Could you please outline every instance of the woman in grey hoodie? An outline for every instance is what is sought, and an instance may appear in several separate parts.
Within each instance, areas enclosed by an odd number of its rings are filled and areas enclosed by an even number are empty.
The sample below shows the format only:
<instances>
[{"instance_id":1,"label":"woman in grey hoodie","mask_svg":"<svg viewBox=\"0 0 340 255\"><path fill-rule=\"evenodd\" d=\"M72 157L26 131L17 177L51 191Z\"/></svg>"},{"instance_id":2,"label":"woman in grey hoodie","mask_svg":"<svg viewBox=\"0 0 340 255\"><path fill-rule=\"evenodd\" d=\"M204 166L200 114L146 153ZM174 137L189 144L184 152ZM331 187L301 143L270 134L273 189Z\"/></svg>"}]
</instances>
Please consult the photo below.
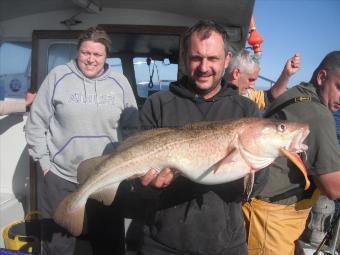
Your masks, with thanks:
<instances>
[{"instance_id":1,"label":"woman in grey hoodie","mask_svg":"<svg viewBox=\"0 0 340 255\"><path fill-rule=\"evenodd\" d=\"M41 85L31 109L26 125L25 130L30 156L39 163L44 175L44 180L41 198L41 210L47 224L43 224L42 250L40 254L73 254L76 238L65 235L64 230L57 229L52 219L53 212L62 199L77 188L77 167L83 160L111 152L122 139L138 129L138 113L135 99L130 85L125 76L112 70L105 62L111 46L111 42L106 32L98 28L90 28L80 36L78 44L78 58L66 64L55 67L47 76ZM111 233L116 236L120 245L113 244L115 240L110 240L108 244L112 244L119 250L113 254L120 254L124 252L124 238L116 233ZM114 210L114 206L99 210L97 204L96 217L101 218L100 210L106 215L114 214L103 210ZM121 227L119 231L124 235L123 218L118 217L118 223ZM108 231L100 234L107 234L112 230L109 222L106 222ZM89 234L91 237L91 225L89 221ZM96 241L106 239L102 236ZM111 224L118 225L113 220ZM111 216L116 221L117 217ZM91 221L91 214L88 219Z\"/></svg>"}]
</instances>

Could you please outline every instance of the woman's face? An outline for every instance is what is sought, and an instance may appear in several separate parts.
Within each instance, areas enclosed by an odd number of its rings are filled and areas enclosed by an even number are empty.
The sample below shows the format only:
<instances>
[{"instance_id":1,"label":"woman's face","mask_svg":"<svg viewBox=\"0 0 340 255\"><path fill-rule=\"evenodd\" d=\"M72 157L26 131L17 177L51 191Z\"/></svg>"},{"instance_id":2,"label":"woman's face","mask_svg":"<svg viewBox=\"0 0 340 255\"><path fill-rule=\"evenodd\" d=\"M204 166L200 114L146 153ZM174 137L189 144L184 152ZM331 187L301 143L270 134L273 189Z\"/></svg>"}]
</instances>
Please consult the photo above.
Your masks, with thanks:
<instances>
[{"instance_id":1,"label":"woman's face","mask_svg":"<svg viewBox=\"0 0 340 255\"><path fill-rule=\"evenodd\" d=\"M89 78L93 78L98 76L102 74L104 70L104 66L106 58L106 49L105 47L102 43L90 41L85 41L81 43L81 44L78 51L78 60L77 58L78 65L80 69L85 76Z\"/></svg>"}]
</instances>

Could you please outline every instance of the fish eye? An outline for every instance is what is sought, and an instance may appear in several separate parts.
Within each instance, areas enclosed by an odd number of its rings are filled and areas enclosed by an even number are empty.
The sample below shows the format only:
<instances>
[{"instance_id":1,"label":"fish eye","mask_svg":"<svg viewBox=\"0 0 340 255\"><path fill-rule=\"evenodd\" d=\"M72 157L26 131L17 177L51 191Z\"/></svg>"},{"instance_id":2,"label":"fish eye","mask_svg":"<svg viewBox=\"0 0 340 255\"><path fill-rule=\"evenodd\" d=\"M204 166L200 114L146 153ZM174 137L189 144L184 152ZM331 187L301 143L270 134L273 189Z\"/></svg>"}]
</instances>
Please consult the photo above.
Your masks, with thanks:
<instances>
[{"instance_id":1,"label":"fish eye","mask_svg":"<svg viewBox=\"0 0 340 255\"><path fill-rule=\"evenodd\" d=\"M280 123L279 125L278 123L277 130L280 132L284 132L286 129L286 125L282 123Z\"/></svg>"}]
</instances>

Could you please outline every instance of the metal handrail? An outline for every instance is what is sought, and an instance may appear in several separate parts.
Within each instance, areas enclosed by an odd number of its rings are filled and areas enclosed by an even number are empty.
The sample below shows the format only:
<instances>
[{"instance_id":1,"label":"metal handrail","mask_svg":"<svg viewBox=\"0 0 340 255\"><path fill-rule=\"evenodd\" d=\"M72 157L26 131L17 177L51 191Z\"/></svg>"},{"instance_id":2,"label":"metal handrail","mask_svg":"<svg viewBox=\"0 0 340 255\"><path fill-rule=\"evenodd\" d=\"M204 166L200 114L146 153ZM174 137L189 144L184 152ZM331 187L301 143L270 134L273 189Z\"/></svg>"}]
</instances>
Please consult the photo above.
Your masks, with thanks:
<instances>
[{"instance_id":1,"label":"metal handrail","mask_svg":"<svg viewBox=\"0 0 340 255\"><path fill-rule=\"evenodd\" d=\"M276 82L272 80L263 76L260 75L257 77L265 81L270 83L270 87L272 87L275 83Z\"/></svg>"}]
</instances>

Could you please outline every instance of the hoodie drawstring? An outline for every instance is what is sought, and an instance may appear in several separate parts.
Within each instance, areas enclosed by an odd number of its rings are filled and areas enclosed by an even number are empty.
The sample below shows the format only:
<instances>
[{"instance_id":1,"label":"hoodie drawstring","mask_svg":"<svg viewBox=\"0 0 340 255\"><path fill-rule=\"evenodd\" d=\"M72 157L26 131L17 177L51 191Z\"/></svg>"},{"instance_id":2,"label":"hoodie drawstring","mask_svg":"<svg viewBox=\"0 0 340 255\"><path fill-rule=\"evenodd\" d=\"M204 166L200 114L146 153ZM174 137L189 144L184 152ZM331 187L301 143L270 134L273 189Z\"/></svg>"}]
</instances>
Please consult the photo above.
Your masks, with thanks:
<instances>
[{"instance_id":1,"label":"hoodie drawstring","mask_svg":"<svg viewBox=\"0 0 340 255\"><path fill-rule=\"evenodd\" d=\"M84 97L85 97L84 100L86 104L87 102L87 95L85 82L85 78L82 79L83 81Z\"/></svg>"},{"instance_id":2,"label":"hoodie drawstring","mask_svg":"<svg viewBox=\"0 0 340 255\"><path fill-rule=\"evenodd\" d=\"M98 109L98 101L97 88L97 82L95 79L95 95L96 105Z\"/></svg>"}]
</instances>

